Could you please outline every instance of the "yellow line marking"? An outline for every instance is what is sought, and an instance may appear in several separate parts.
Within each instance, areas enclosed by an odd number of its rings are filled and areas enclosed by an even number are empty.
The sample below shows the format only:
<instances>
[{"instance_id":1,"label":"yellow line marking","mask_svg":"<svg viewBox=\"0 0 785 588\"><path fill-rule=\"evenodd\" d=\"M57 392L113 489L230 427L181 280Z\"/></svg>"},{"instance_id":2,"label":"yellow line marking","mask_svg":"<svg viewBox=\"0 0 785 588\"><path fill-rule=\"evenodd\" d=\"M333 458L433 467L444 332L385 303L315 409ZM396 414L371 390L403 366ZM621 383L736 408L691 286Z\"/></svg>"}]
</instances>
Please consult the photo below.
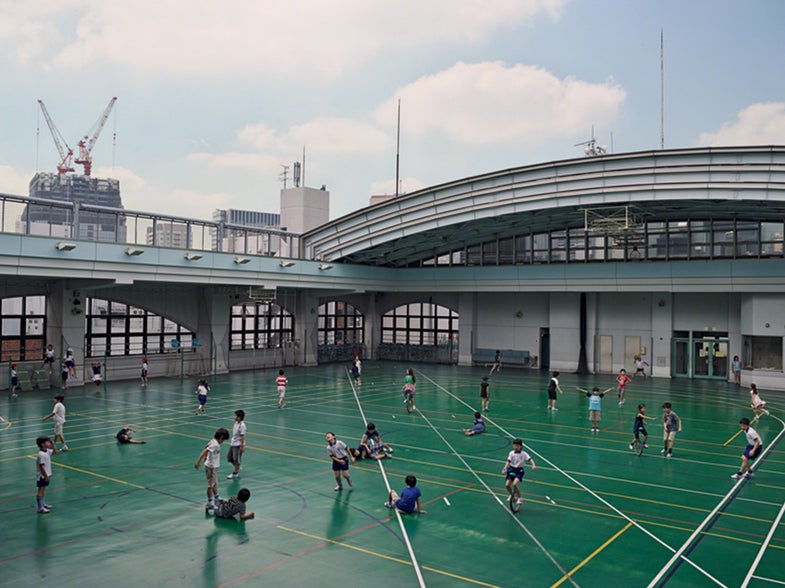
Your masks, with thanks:
<instances>
[{"instance_id":1,"label":"yellow line marking","mask_svg":"<svg viewBox=\"0 0 785 588\"><path fill-rule=\"evenodd\" d=\"M359 547L322 537L316 535L282 526L277 524L276 528L313 539L349 549L397 563L409 566L413 565L410 561L386 555ZM445 576L460 580L477 585L492 588L500 588L499 586L487 583L426 566L423 566L422 569Z\"/></svg>"},{"instance_id":2,"label":"yellow line marking","mask_svg":"<svg viewBox=\"0 0 785 588\"><path fill-rule=\"evenodd\" d=\"M576 572L585 565L598 554L614 541L628 529L632 526L631 521L594 551L575 567L571 570L557 582L552 585L551 588L555 588L559 586L568 579Z\"/></svg>"},{"instance_id":3,"label":"yellow line marking","mask_svg":"<svg viewBox=\"0 0 785 588\"><path fill-rule=\"evenodd\" d=\"M730 443L737 437L739 436L742 431L740 428L739 430L724 443L723 442L723 447L727 446Z\"/></svg>"},{"instance_id":4,"label":"yellow line marking","mask_svg":"<svg viewBox=\"0 0 785 588\"><path fill-rule=\"evenodd\" d=\"M147 490L146 486L142 486L125 481L100 474L72 466L57 462L53 462L52 466L55 466L67 469L88 475L103 479L120 484L130 486L139 489ZM32 456L27 456L31 459L36 459Z\"/></svg>"}]
</instances>

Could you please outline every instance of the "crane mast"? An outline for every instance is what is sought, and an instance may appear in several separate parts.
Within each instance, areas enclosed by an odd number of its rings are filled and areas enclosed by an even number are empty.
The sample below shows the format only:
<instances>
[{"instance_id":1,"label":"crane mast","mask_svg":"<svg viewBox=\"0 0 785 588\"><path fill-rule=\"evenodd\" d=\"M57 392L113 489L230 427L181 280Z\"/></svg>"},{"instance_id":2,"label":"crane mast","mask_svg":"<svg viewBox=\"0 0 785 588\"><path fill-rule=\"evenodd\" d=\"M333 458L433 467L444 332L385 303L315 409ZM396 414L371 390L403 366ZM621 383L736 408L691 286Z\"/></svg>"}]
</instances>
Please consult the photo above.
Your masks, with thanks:
<instances>
[{"instance_id":1,"label":"crane mast","mask_svg":"<svg viewBox=\"0 0 785 588\"><path fill-rule=\"evenodd\" d=\"M102 130L118 97L112 97L104 111L97 121L90 130L89 135L85 135L78 143L79 152L79 156L74 162L83 166L85 176L91 176L92 160L91 152Z\"/></svg>"},{"instance_id":2,"label":"crane mast","mask_svg":"<svg viewBox=\"0 0 785 588\"><path fill-rule=\"evenodd\" d=\"M57 166L58 174L62 174L75 171L71 163L71 159L73 155L73 151L68 145L54 123L49 114L43 101L39 99L38 102L50 131L61 159L60 163Z\"/></svg>"}]
</instances>

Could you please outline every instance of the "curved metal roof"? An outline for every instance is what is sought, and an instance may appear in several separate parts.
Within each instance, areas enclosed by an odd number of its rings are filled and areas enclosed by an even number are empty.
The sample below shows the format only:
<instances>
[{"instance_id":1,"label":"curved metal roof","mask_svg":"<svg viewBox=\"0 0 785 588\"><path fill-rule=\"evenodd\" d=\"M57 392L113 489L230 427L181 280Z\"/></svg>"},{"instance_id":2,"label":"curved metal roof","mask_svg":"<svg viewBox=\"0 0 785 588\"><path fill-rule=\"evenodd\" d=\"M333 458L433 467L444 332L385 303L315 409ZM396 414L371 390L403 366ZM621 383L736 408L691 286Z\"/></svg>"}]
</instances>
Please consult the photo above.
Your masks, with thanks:
<instances>
[{"instance_id":1,"label":"curved metal roof","mask_svg":"<svg viewBox=\"0 0 785 588\"><path fill-rule=\"evenodd\" d=\"M730 219L785 220L785 145L703 148L612 154L593 158L571 159L492 172L432 187L366 208L321 226L302 236L303 256L309 259L398 267L406 266L431 255L436 256L470 245L508 236L585 226L585 208L630 206L648 220Z\"/></svg>"}]
</instances>

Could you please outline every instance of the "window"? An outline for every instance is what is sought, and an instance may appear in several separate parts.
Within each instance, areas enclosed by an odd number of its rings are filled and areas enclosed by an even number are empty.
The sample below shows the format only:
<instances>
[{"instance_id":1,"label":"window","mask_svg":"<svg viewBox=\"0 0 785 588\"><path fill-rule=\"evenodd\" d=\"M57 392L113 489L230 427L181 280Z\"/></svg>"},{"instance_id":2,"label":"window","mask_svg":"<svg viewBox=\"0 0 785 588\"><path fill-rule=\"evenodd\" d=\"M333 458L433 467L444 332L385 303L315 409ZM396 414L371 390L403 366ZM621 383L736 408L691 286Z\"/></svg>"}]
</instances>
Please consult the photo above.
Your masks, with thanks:
<instances>
[{"instance_id":1,"label":"window","mask_svg":"<svg viewBox=\"0 0 785 588\"><path fill-rule=\"evenodd\" d=\"M331 301L319 306L318 313L318 344L325 345L360 344L364 342L364 317L355 307L350 304L340 301Z\"/></svg>"},{"instance_id":2,"label":"window","mask_svg":"<svg viewBox=\"0 0 785 588\"><path fill-rule=\"evenodd\" d=\"M173 348L172 340L178 341L180 347L190 348L193 344L193 333L174 322L140 308L121 303L90 297L86 302L86 315L85 356L89 357L141 355L162 353Z\"/></svg>"},{"instance_id":3,"label":"window","mask_svg":"<svg viewBox=\"0 0 785 588\"><path fill-rule=\"evenodd\" d=\"M415 345L446 345L457 335L459 325L458 314L449 308L431 303L408 303L400 306L385 313L382 318L382 342Z\"/></svg>"},{"instance_id":4,"label":"window","mask_svg":"<svg viewBox=\"0 0 785 588\"><path fill-rule=\"evenodd\" d=\"M294 340L294 317L285 309L276 304L267 302L237 304L231 307L231 329L230 333L232 350L251 349L267 349L278 348L290 343Z\"/></svg>"},{"instance_id":5,"label":"window","mask_svg":"<svg viewBox=\"0 0 785 588\"><path fill-rule=\"evenodd\" d=\"M762 336L743 336L743 349L741 361L744 367L757 370L782 371L783 367L782 358L782 337Z\"/></svg>"},{"instance_id":6,"label":"window","mask_svg":"<svg viewBox=\"0 0 785 588\"><path fill-rule=\"evenodd\" d=\"M0 354L3 360L19 361L43 359L44 341L46 329L46 300L44 296L27 296L21 297L4 298L0 303Z\"/></svg>"}]
</instances>

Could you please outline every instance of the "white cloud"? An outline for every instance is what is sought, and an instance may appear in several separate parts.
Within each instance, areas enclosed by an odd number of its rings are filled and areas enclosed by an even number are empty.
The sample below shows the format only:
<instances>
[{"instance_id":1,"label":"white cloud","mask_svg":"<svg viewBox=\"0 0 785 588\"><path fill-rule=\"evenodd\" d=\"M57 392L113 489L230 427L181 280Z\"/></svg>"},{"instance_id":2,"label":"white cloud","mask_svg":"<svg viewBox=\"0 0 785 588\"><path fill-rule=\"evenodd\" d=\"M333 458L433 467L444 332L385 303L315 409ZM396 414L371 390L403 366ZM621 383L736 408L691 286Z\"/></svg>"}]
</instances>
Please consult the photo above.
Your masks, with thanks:
<instances>
[{"instance_id":1,"label":"white cloud","mask_svg":"<svg viewBox=\"0 0 785 588\"><path fill-rule=\"evenodd\" d=\"M625 90L612 80L601 83L592 83L571 78L560 79L544 69L525 65L508 66L500 62L469 64L459 62L450 69L423 77L401 89L399 93L402 105L402 125L408 133L423 134L435 132L469 145L476 145L522 141L533 144L558 136L572 136L587 129L591 124L606 125L617 118L626 96ZM378 121L394 121L398 97L390 99L376 111Z\"/></svg>"},{"instance_id":2,"label":"white cloud","mask_svg":"<svg viewBox=\"0 0 785 588\"><path fill-rule=\"evenodd\" d=\"M29 191L29 184L34 172L28 171L19 171L10 166L0 164L0 189L3 193L27 196Z\"/></svg>"},{"instance_id":3,"label":"white cloud","mask_svg":"<svg viewBox=\"0 0 785 588\"><path fill-rule=\"evenodd\" d=\"M751 105L739 112L737 120L732 123L724 123L717 132L703 132L698 139L697 144L704 146L735 145L756 145L785 144L785 102L769 102Z\"/></svg>"},{"instance_id":4,"label":"white cloud","mask_svg":"<svg viewBox=\"0 0 785 588\"><path fill-rule=\"evenodd\" d=\"M454 0L447 4L438 0L338 0L330 3L320 0L267 1L235 0L228 5L206 0L135 0L131 2L106 2L102 0L70 0L68 19L62 19L64 7L54 2L0 2L0 31L7 47L16 50L18 61L27 63L34 57L60 70L79 69L96 64L114 64L138 71L178 76L247 75L316 76L333 78L381 54L418 52L423 46L475 43L488 38L498 29L507 29L541 15L557 20L567 0L498 0L491 3L479 3L474 0Z\"/></svg>"},{"instance_id":5,"label":"white cloud","mask_svg":"<svg viewBox=\"0 0 785 588\"><path fill-rule=\"evenodd\" d=\"M323 152L327 151L337 155L386 151L391 146L391 138L377 128L357 120L329 117L319 117L299 125L294 126L282 133L275 131L263 123L250 125L238 131L238 138L244 143L258 150L283 154L299 153L304 145L310 151Z\"/></svg>"}]
</instances>

